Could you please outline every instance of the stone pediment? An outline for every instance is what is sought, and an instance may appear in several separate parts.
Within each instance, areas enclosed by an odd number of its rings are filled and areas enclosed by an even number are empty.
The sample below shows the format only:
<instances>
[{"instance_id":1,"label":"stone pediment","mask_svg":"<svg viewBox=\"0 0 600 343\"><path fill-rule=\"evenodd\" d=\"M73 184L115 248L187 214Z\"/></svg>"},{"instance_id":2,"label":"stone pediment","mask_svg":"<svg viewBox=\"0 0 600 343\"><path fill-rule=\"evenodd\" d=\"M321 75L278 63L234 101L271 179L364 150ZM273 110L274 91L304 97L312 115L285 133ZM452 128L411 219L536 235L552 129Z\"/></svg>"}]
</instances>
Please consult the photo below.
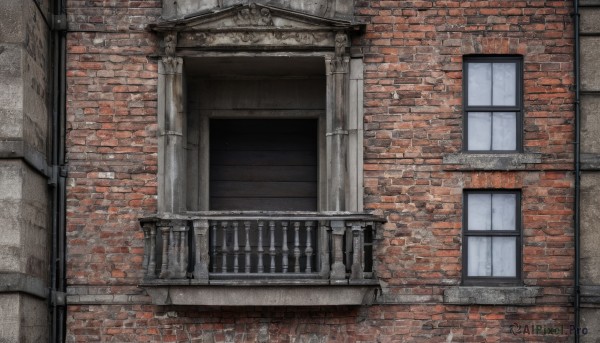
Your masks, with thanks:
<instances>
[{"instance_id":1,"label":"stone pediment","mask_svg":"<svg viewBox=\"0 0 600 343\"><path fill-rule=\"evenodd\" d=\"M344 20L325 18L286 9L265 5L252 3L245 5L237 5L225 8L193 14L181 19L166 21L149 26L151 30L176 35L176 49L244 46L261 49L265 48L306 47L333 48L335 44L335 34L342 32L347 33L361 30L363 25Z\"/></svg>"},{"instance_id":2,"label":"stone pediment","mask_svg":"<svg viewBox=\"0 0 600 343\"><path fill-rule=\"evenodd\" d=\"M252 3L247 5L237 5L225 8L193 14L181 19L166 21L149 26L151 30L158 31L192 31L215 30L248 29L269 28L282 30L283 29L321 29L356 30L360 29L361 25L350 21L325 18L286 9L265 5Z\"/></svg>"}]
</instances>

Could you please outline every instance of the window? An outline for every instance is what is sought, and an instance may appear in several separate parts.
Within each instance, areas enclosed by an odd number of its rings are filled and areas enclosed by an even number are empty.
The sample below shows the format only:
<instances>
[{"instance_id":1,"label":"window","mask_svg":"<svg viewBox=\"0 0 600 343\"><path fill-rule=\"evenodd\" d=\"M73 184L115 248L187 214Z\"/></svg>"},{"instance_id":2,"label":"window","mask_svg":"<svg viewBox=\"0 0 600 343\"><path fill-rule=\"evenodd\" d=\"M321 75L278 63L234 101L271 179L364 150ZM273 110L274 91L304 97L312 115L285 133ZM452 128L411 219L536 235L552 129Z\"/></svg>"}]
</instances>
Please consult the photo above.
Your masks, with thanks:
<instances>
[{"instance_id":1,"label":"window","mask_svg":"<svg viewBox=\"0 0 600 343\"><path fill-rule=\"evenodd\" d=\"M471 191L464 193L463 242L463 280L465 284L487 284L514 283L520 280L521 233L520 224L520 193L516 191Z\"/></svg>"},{"instance_id":2,"label":"window","mask_svg":"<svg viewBox=\"0 0 600 343\"><path fill-rule=\"evenodd\" d=\"M504 152L514 152L522 150L521 138L522 106L522 78L521 74L522 62L520 57L492 56L494 57L466 57L464 61L464 83L465 135L465 151Z\"/></svg>"}]
</instances>

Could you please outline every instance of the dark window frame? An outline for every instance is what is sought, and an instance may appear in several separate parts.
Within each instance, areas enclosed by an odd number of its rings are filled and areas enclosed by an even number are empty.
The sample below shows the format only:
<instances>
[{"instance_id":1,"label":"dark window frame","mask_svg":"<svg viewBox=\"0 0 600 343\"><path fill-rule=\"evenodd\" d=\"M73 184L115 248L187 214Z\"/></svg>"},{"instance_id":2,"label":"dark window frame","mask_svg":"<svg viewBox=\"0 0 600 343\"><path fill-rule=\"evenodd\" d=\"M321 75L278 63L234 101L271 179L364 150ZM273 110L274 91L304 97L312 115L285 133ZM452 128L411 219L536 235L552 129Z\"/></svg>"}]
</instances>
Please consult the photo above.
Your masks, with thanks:
<instances>
[{"instance_id":1,"label":"dark window frame","mask_svg":"<svg viewBox=\"0 0 600 343\"><path fill-rule=\"evenodd\" d=\"M481 190L466 190L463 192L462 245L462 284L466 286L519 286L523 284L522 274L523 236L522 223L521 200L522 198L520 190L487 189ZM516 268L516 273L515 277L474 276L468 276L468 237L516 237L516 254L515 258ZM468 198L469 194L516 194L516 200L515 207L516 212L515 217L515 230L492 230L488 231L478 230L468 230Z\"/></svg>"},{"instance_id":2,"label":"dark window frame","mask_svg":"<svg viewBox=\"0 0 600 343\"><path fill-rule=\"evenodd\" d=\"M523 100L524 96L523 91L523 76L524 68L523 57L519 55L471 55L463 57L463 125L464 129L463 136L463 152L472 153L497 154L502 153L523 153L523 123L524 119L523 110ZM516 75L516 97L515 106L468 106L468 63L515 63L517 72ZM517 124L516 133L516 150L468 150L468 112L516 112L516 120Z\"/></svg>"}]
</instances>

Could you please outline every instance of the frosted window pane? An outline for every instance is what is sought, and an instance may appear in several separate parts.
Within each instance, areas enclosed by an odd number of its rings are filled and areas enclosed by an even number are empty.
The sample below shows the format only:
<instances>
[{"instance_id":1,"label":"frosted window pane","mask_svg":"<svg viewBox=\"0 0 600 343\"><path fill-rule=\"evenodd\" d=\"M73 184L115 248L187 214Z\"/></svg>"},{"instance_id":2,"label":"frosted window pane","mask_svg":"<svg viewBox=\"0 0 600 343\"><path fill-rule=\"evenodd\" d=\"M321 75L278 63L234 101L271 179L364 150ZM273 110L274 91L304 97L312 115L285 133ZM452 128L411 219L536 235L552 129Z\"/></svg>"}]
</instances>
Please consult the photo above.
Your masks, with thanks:
<instances>
[{"instance_id":1,"label":"frosted window pane","mask_svg":"<svg viewBox=\"0 0 600 343\"><path fill-rule=\"evenodd\" d=\"M516 194L492 194L492 230L516 230Z\"/></svg>"},{"instance_id":2,"label":"frosted window pane","mask_svg":"<svg viewBox=\"0 0 600 343\"><path fill-rule=\"evenodd\" d=\"M480 105L487 106L492 105L491 97L492 99L492 67L491 63L468 63L468 106L475 106Z\"/></svg>"},{"instance_id":3,"label":"frosted window pane","mask_svg":"<svg viewBox=\"0 0 600 343\"><path fill-rule=\"evenodd\" d=\"M493 271L492 276L497 277L516 277L516 237L492 237L492 255Z\"/></svg>"},{"instance_id":4,"label":"frosted window pane","mask_svg":"<svg viewBox=\"0 0 600 343\"><path fill-rule=\"evenodd\" d=\"M469 194L467 197L467 209L468 215L467 222L468 230L491 230L492 218L491 213L492 205L491 194Z\"/></svg>"},{"instance_id":5,"label":"frosted window pane","mask_svg":"<svg viewBox=\"0 0 600 343\"><path fill-rule=\"evenodd\" d=\"M495 112L493 115L492 149L493 150L516 150L517 132L517 127L516 112Z\"/></svg>"},{"instance_id":6,"label":"frosted window pane","mask_svg":"<svg viewBox=\"0 0 600 343\"><path fill-rule=\"evenodd\" d=\"M491 113L487 112L468 112L468 150L483 150L487 151L491 150L491 128L492 126Z\"/></svg>"},{"instance_id":7,"label":"frosted window pane","mask_svg":"<svg viewBox=\"0 0 600 343\"><path fill-rule=\"evenodd\" d=\"M516 106L516 63L493 63L493 106Z\"/></svg>"},{"instance_id":8,"label":"frosted window pane","mask_svg":"<svg viewBox=\"0 0 600 343\"><path fill-rule=\"evenodd\" d=\"M467 272L468 276L491 276L492 270L491 241L491 237L468 237L468 268Z\"/></svg>"}]
</instances>

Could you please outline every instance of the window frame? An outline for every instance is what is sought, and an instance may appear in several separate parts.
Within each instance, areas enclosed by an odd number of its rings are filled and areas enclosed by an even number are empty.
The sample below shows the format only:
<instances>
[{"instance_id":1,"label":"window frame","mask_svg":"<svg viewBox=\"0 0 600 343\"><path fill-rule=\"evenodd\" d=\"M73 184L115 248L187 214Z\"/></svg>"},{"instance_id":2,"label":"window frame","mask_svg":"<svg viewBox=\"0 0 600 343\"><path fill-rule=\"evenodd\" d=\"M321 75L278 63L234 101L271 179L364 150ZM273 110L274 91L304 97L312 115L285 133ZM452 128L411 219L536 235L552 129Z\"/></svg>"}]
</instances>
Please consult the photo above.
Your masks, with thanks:
<instances>
[{"instance_id":1,"label":"window frame","mask_svg":"<svg viewBox=\"0 0 600 343\"><path fill-rule=\"evenodd\" d=\"M523 109L523 57L518 55L471 55L463 57L463 125L464 129L463 136L463 152L469 153L490 154L523 153L523 122L524 118ZM516 83L515 106L469 106L468 99L468 76L469 78L468 65L471 63L516 63ZM517 117L516 120L517 125L516 130L516 150L469 150L469 145L468 135L469 131L468 116L468 112L515 112Z\"/></svg>"},{"instance_id":2,"label":"window frame","mask_svg":"<svg viewBox=\"0 0 600 343\"><path fill-rule=\"evenodd\" d=\"M462 245L462 285L469 286L500 286L507 285L514 286L523 284L522 279L522 254L523 249L522 210L521 204L522 198L520 190L490 189L485 189L481 190L466 190L463 192ZM515 277L474 276L468 276L468 237L516 237L516 254L515 258L516 270ZM515 207L515 230L491 230L487 231L481 230L469 230L468 225L468 196L471 194L513 194L516 196Z\"/></svg>"}]
</instances>

